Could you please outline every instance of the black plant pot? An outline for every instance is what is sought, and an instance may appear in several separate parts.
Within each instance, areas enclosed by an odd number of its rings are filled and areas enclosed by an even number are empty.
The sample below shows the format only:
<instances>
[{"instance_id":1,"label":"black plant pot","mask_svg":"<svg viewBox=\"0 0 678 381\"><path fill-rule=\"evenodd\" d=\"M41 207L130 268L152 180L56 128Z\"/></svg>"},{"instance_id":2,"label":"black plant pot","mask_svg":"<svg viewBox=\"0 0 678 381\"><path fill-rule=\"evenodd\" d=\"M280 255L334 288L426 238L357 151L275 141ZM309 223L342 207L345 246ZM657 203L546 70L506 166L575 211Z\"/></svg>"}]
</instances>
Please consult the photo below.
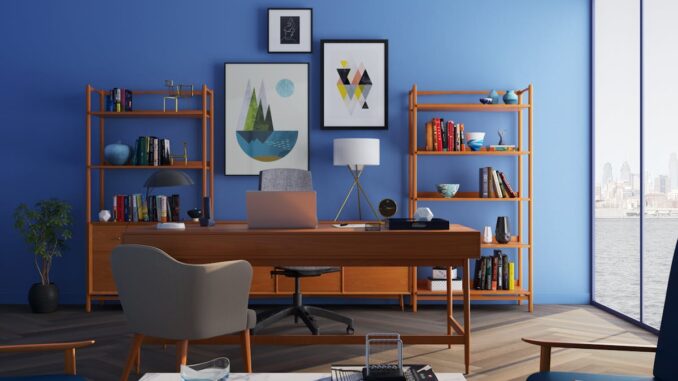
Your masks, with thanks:
<instances>
[{"instance_id":1,"label":"black plant pot","mask_svg":"<svg viewBox=\"0 0 678 381\"><path fill-rule=\"evenodd\" d=\"M509 216L501 216L497 218L495 233L496 240L498 243L505 244L509 243L511 239L511 235L509 225Z\"/></svg>"},{"instance_id":2,"label":"black plant pot","mask_svg":"<svg viewBox=\"0 0 678 381\"><path fill-rule=\"evenodd\" d=\"M59 303L59 293L58 288L53 282L48 285L43 285L40 283L34 283L30 289L28 297L30 306L33 313L48 313L56 311Z\"/></svg>"}]
</instances>

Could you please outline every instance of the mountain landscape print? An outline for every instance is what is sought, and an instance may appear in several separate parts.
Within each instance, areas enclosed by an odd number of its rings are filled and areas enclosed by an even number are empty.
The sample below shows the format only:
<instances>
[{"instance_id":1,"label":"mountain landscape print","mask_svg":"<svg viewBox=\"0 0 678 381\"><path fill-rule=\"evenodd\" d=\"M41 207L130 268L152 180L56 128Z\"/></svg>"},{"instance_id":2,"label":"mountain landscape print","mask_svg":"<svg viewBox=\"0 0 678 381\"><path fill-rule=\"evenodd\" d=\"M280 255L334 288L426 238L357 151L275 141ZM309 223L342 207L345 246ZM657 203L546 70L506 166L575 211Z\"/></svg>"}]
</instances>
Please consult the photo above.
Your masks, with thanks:
<instances>
[{"instance_id":1,"label":"mountain landscape print","mask_svg":"<svg viewBox=\"0 0 678 381\"><path fill-rule=\"evenodd\" d=\"M245 89L236 136L239 145L243 152L253 159L262 162L273 162L279 160L289 154L294 148L297 142L299 131L292 131L276 130L273 111L267 98L265 82L261 81L258 92L252 85L252 81L248 81ZM287 79L281 79L275 86L277 96L288 97L294 93L294 83Z\"/></svg>"}]
</instances>

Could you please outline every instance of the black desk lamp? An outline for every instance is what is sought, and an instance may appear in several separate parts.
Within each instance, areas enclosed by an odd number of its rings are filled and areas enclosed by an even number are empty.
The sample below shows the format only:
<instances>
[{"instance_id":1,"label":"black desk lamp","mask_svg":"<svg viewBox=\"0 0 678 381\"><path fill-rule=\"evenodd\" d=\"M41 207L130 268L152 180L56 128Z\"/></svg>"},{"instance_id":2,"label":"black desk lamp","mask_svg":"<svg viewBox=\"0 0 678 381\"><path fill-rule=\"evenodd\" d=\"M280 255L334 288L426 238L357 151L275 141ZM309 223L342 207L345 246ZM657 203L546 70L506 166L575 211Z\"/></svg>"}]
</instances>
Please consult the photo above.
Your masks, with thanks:
<instances>
[{"instance_id":1,"label":"black desk lamp","mask_svg":"<svg viewBox=\"0 0 678 381\"><path fill-rule=\"evenodd\" d=\"M149 176L144 185L146 188L146 197L148 197L152 188L165 187L194 185L193 181L185 172L176 170L159 170Z\"/></svg>"}]
</instances>

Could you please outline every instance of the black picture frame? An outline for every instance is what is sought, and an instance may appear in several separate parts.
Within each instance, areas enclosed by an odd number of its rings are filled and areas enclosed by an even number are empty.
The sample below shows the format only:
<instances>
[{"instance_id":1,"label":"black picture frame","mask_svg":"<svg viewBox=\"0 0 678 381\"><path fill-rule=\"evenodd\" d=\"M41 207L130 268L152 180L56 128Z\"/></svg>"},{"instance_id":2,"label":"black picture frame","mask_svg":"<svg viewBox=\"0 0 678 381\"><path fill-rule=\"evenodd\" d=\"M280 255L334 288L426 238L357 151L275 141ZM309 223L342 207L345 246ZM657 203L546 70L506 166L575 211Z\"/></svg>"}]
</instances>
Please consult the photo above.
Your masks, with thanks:
<instances>
[{"instance_id":1,"label":"black picture frame","mask_svg":"<svg viewBox=\"0 0 678 381\"><path fill-rule=\"evenodd\" d=\"M257 61L230 61L224 63L224 140L222 141L224 144L224 176L259 176L259 173L239 174L228 174L228 157L226 139L228 135L228 109L227 94L228 78L226 78L226 73L228 65L306 65L306 98L307 112L306 139L305 143L307 155L306 165L304 169L310 171L311 155L310 145L311 137L311 118L310 107L311 91L310 80L311 66L309 62L299 62L287 61L279 62Z\"/></svg>"},{"instance_id":2,"label":"black picture frame","mask_svg":"<svg viewBox=\"0 0 678 381\"><path fill-rule=\"evenodd\" d=\"M313 52L313 8L268 8L267 13L267 48L269 54L308 54ZM309 11L309 24L310 22L308 41L308 49L296 50L278 50L272 49L271 30L272 15L271 14L272 11L289 11L293 12L304 11ZM303 36L299 36L300 43Z\"/></svg>"},{"instance_id":3,"label":"black picture frame","mask_svg":"<svg viewBox=\"0 0 678 381\"><path fill-rule=\"evenodd\" d=\"M320 98L321 102L321 129L330 130L383 130L388 129L388 39L324 39L320 41L321 49L321 78L320 82L321 90ZM383 74L384 72L383 100L383 125L354 125L348 126L332 125L328 125L326 119L325 100L326 90L331 91L337 87L335 86L329 89L325 88L326 68L326 47L330 44L376 44L383 44L384 61Z\"/></svg>"}]
</instances>

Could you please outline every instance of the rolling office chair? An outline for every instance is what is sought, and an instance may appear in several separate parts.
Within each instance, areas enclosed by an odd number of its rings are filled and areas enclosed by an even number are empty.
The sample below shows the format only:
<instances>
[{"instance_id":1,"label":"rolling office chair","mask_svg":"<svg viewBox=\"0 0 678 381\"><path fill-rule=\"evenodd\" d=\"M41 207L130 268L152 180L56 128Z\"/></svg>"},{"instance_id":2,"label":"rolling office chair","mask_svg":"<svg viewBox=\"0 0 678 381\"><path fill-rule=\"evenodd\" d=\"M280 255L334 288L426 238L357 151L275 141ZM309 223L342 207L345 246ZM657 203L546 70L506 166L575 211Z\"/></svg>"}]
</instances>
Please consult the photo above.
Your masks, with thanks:
<instances>
[{"instance_id":1,"label":"rolling office chair","mask_svg":"<svg viewBox=\"0 0 678 381\"><path fill-rule=\"evenodd\" d=\"M264 314L258 319L259 323L255 327L252 332L256 334L262 329L290 316L294 316L295 323L301 319L314 336L319 334L319 329L313 316L322 317L348 325L346 331L350 334L354 333L353 319L343 315L318 307L303 305L300 283L302 277L314 277L340 271L339 267L276 267L270 275L281 275L294 278L295 286L293 297L293 305L276 312ZM269 169L260 172L259 183L259 190L264 191L313 191L312 180L310 171L295 169Z\"/></svg>"},{"instance_id":2,"label":"rolling office chair","mask_svg":"<svg viewBox=\"0 0 678 381\"><path fill-rule=\"evenodd\" d=\"M132 367L136 365L138 374L140 369L140 349L146 336L176 341L176 368L186 364L189 340L207 339L239 332L245 372L252 373L250 341L250 329L256 325L255 311L248 309L249 292L252 276L252 267L247 261L239 260L197 265L179 262L158 248L144 245L126 244L114 247L111 257L112 270L124 313L134 338L121 379L126 381Z\"/></svg>"},{"instance_id":3,"label":"rolling office chair","mask_svg":"<svg viewBox=\"0 0 678 381\"><path fill-rule=\"evenodd\" d=\"M678 377L678 329L678 241L674 253L668 282L664 308L657 346L647 345L635 345L548 341L523 338L524 341L541 347L540 372L531 375L526 381L569 381L573 380L588 381L673 381ZM574 348L600 350L613 350L643 352L656 352L653 373L654 377L650 376L635 376L591 374L570 372L550 372L551 348Z\"/></svg>"}]
</instances>

